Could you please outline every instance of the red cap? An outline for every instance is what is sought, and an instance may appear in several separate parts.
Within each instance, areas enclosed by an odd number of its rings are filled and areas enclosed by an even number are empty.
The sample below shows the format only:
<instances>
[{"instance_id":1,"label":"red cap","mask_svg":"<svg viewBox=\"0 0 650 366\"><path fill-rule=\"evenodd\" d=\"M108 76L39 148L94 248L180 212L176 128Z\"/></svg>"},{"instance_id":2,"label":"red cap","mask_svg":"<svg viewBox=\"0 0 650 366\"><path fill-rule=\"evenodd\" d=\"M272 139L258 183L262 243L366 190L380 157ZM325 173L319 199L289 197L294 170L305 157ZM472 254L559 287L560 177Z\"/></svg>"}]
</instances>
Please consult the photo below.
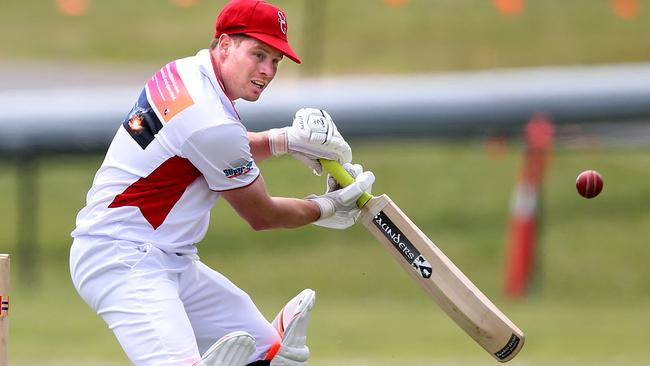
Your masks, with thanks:
<instances>
[{"instance_id":1,"label":"red cap","mask_svg":"<svg viewBox=\"0 0 650 366\"><path fill-rule=\"evenodd\" d=\"M286 15L284 11L265 1L261 0L232 0L224 7L218 16L216 22L216 27L215 38L219 37L223 34L244 34L260 41L280 51L290 59L299 64L302 63L300 59L288 43L287 34L288 25Z\"/></svg>"}]
</instances>

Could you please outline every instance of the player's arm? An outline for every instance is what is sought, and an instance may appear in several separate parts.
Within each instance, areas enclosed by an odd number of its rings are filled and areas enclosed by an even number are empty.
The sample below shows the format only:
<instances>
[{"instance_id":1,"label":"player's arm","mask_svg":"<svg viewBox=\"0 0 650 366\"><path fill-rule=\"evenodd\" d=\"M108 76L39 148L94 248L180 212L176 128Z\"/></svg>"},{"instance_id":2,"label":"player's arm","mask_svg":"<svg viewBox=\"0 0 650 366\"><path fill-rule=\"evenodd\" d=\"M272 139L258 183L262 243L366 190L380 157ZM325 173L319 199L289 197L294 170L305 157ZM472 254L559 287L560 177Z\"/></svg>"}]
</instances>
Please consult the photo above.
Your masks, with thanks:
<instances>
[{"instance_id":1,"label":"player's arm","mask_svg":"<svg viewBox=\"0 0 650 366\"><path fill-rule=\"evenodd\" d=\"M345 189L340 192L330 192L320 196L314 196L307 200L291 198L272 197L268 194L262 177L254 161L249 135L239 123L232 123L205 128L189 136L182 148L183 154L203 175L210 189L218 191L245 220L255 229L288 228L302 226L317 220L330 217L354 203L349 196L359 191L357 197L362 193L358 183L354 190ZM338 195L344 191L346 195ZM368 185L367 179L363 184Z\"/></svg>"},{"instance_id":2,"label":"player's arm","mask_svg":"<svg viewBox=\"0 0 650 366\"><path fill-rule=\"evenodd\" d=\"M317 204L306 200L270 197L260 172L253 160L255 152L264 148L263 138L266 133L253 134L252 144L249 140L250 136L239 123L231 123L202 129L189 136L182 148L184 155L202 174L210 189L219 192L234 209L256 230L276 228L289 228L305 225L318 219L321 213Z\"/></svg>"},{"instance_id":3,"label":"player's arm","mask_svg":"<svg viewBox=\"0 0 650 366\"><path fill-rule=\"evenodd\" d=\"M251 153L254 159L258 163L272 156L272 153L270 149L269 136L269 131L255 132L250 132L250 130L247 134L248 136L250 148Z\"/></svg>"},{"instance_id":4,"label":"player's arm","mask_svg":"<svg viewBox=\"0 0 650 366\"><path fill-rule=\"evenodd\" d=\"M317 203L309 200L293 198L279 197L272 197L268 194L263 177L261 175L251 184L244 187L227 191L221 192L221 195L246 222L255 230L264 230L278 228L293 228L303 226L311 223L317 220L321 216L321 211Z\"/></svg>"},{"instance_id":5,"label":"player's arm","mask_svg":"<svg viewBox=\"0 0 650 366\"><path fill-rule=\"evenodd\" d=\"M219 192L236 211L243 218L256 230L276 228L290 228L305 225L318 219L321 213L318 204L306 200L274 197L268 194L263 178L253 159L255 152L264 149L263 137L266 133L253 134L253 141L249 140L252 134L246 132L239 123L230 123L206 128L196 132L187 139L182 149L183 153L202 174L210 189Z\"/></svg>"},{"instance_id":6,"label":"player's arm","mask_svg":"<svg viewBox=\"0 0 650 366\"><path fill-rule=\"evenodd\" d=\"M269 196L263 179L261 175L250 185L240 188L226 191L221 193L222 196L251 227L256 230L262 230L278 228L295 228L315 222L321 226L343 229L352 225L355 220L348 221L348 217L355 216L356 204L357 199L365 192L370 191L374 178L372 172L359 172L353 183L346 187L328 192L320 196L312 195L305 199Z\"/></svg>"}]
</instances>

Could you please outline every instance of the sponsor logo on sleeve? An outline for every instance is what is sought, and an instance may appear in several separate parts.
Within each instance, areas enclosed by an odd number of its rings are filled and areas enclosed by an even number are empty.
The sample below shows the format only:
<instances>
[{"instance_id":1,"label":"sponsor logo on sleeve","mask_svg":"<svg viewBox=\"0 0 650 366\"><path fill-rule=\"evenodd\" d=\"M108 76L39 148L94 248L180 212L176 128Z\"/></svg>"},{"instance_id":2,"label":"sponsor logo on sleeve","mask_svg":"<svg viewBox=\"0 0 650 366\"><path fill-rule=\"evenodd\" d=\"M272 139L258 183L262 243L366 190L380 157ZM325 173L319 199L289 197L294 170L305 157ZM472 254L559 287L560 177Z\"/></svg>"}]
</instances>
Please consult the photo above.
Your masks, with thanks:
<instances>
[{"instance_id":1,"label":"sponsor logo on sleeve","mask_svg":"<svg viewBox=\"0 0 650 366\"><path fill-rule=\"evenodd\" d=\"M123 122L123 127L135 141L139 144L142 149L146 149L149 144L154 140L155 136L163 127L162 123L151 106L147 98L146 89L143 89L136 103Z\"/></svg>"},{"instance_id":2,"label":"sponsor logo on sleeve","mask_svg":"<svg viewBox=\"0 0 650 366\"><path fill-rule=\"evenodd\" d=\"M236 167L223 169L223 173L226 178L231 179L244 175L251 171L253 168L253 161L246 161L235 164L232 164Z\"/></svg>"},{"instance_id":3,"label":"sponsor logo on sleeve","mask_svg":"<svg viewBox=\"0 0 650 366\"><path fill-rule=\"evenodd\" d=\"M194 102L179 72L175 60L162 68L148 81L146 86L151 100L156 109L161 116L164 123L168 122L176 115L195 103Z\"/></svg>"},{"instance_id":4,"label":"sponsor logo on sleeve","mask_svg":"<svg viewBox=\"0 0 650 366\"><path fill-rule=\"evenodd\" d=\"M136 110L130 115L128 120L127 123L128 127L134 134L138 134L142 132L144 129L144 122L142 110Z\"/></svg>"}]
</instances>

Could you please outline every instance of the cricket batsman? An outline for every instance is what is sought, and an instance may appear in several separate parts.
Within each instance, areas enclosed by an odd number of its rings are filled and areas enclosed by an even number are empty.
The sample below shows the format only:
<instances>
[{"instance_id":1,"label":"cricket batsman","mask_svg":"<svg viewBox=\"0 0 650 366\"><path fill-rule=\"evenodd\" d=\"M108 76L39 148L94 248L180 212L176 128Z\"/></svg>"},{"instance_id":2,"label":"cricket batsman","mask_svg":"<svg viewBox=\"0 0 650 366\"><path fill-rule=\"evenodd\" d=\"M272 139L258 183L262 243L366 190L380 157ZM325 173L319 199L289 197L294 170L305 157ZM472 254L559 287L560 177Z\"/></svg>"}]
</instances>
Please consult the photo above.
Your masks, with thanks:
<instances>
[{"instance_id":1,"label":"cricket batsman","mask_svg":"<svg viewBox=\"0 0 650 366\"><path fill-rule=\"evenodd\" d=\"M304 366L310 354L306 342L307 326L315 298L314 291L306 289L287 303L272 322L266 320L248 295L224 276L201 262L197 254L197 245L206 235L212 206L220 196L254 229L294 228L313 223L321 226L341 229L351 226L359 213L355 202L362 193L370 191L375 176L351 162L352 152L327 112L309 108L300 109L289 126L261 132L248 132L233 103L239 99L256 101L274 78L284 56L299 64L299 58L287 41L288 22L284 11L263 0L232 0L222 9L216 20L214 38L208 49L200 50L196 55L167 63L147 81L132 109L118 129L88 192L85 207L78 213L70 255L71 278L79 294L105 321L132 362L137 365L207 365L240 366L247 365ZM258 163L264 159L288 153L317 172L322 171L318 158L340 161L357 179L346 189L331 183L326 193L305 198L271 197L267 191Z\"/></svg>"}]
</instances>

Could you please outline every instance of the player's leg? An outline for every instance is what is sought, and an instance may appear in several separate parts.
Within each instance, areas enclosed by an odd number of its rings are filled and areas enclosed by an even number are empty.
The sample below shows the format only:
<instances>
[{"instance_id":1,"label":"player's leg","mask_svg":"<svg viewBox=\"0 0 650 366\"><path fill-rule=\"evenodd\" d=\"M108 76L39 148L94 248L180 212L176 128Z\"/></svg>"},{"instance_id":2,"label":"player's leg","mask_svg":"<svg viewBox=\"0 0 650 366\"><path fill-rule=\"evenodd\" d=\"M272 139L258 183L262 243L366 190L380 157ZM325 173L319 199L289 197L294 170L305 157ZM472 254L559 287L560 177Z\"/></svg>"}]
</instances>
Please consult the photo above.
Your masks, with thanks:
<instances>
[{"instance_id":1,"label":"player's leg","mask_svg":"<svg viewBox=\"0 0 650 366\"><path fill-rule=\"evenodd\" d=\"M255 350L255 341L251 335L242 331L236 331L228 334L220 339L205 352L196 366L244 366Z\"/></svg>"},{"instance_id":2,"label":"player's leg","mask_svg":"<svg viewBox=\"0 0 650 366\"><path fill-rule=\"evenodd\" d=\"M306 343L307 331L310 315L315 302L315 292L310 289L305 289L286 304L276 317L272 323L274 327L282 337L280 346L270 363L271 366L300 366L305 365L310 353Z\"/></svg>"},{"instance_id":3,"label":"player's leg","mask_svg":"<svg viewBox=\"0 0 650 366\"><path fill-rule=\"evenodd\" d=\"M144 246L126 242L84 238L74 242L71 252L71 274L76 288L87 303L102 317L113 332L129 358L136 365L191 365L200 360L200 355L189 320L185 313L183 305L178 296L178 286L175 280L192 260L166 253L150 246Z\"/></svg>"},{"instance_id":4,"label":"player's leg","mask_svg":"<svg viewBox=\"0 0 650 366\"><path fill-rule=\"evenodd\" d=\"M256 348L248 362L264 359L273 346L280 343L280 336L270 323L261 313L248 295L224 276L208 267L197 259L193 264L193 268L182 274L180 281L180 296L185 306L185 310L192 325L200 353L204 354L214 342L229 333L237 331L244 331L250 334L256 341Z\"/></svg>"},{"instance_id":5,"label":"player's leg","mask_svg":"<svg viewBox=\"0 0 650 366\"><path fill-rule=\"evenodd\" d=\"M309 350L306 344L306 335L310 314L314 304L315 298L315 294L313 290L306 289L286 304L279 313L273 322L273 326L282 337L281 341L272 347L270 351L267 355L266 359L254 361L248 364L248 366L305 366L306 362L309 357Z\"/></svg>"}]
</instances>

